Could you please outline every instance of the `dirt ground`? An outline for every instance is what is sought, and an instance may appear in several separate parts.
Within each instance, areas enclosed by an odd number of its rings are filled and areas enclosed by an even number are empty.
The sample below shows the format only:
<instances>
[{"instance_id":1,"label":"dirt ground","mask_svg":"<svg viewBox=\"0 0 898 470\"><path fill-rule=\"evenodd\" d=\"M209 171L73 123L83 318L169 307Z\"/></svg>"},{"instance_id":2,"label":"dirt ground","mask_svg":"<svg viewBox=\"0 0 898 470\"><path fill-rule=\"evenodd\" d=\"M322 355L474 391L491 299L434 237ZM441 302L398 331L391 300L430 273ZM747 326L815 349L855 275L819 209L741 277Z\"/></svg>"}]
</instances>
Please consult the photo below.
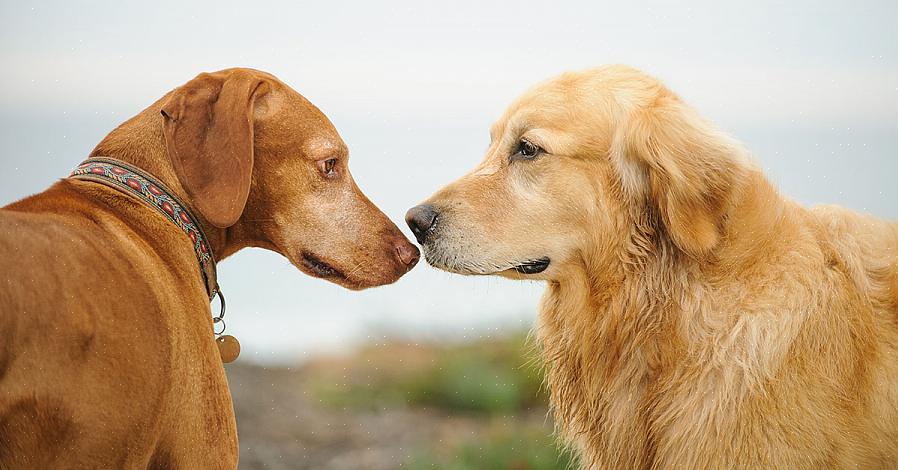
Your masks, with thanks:
<instances>
[{"instance_id":1,"label":"dirt ground","mask_svg":"<svg viewBox=\"0 0 898 470\"><path fill-rule=\"evenodd\" d=\"M370 366L371 360L363 356L352 359L322 360L294 368L265 367L239 362L227 365L226 369L236 412L240 445L240 469L248 470L263 469L359 469L382 470L404 468L483 468L483 466L460 465L409 464L422 453L457 448L456 443L474 441L497 426L513 428L523 421L550 434L551 426L547 423L545 408L528 411L522 416L495 418L455 412L437 407L395 405L366 407L334 405L315 392L315 384L327 380L345 382L370 380L373 371L383 374L382 368ZM390 356L404 358L422 357L406 352ZM358 368L357 363L364 363L368 368ZM414 367L406 362L405 368Z\"/></svg>"},{"instance_id":2,"label":"dirt ground","mask_svg":"<svg viewBox=\"0 0 898 470\"><path fill-rule=\"evenodd\" d=\"M240 443L240 468L248 470L257 469L387 469L402 468L411 457L410 450L439 440L443 434L475 433L478 426L476 420L439 416L435 412L407 409L386 409L362 412L332 409L310 397L303 370L292 369L275 369L232 364L227 370L236 410Z\"/></svg>"}]
</instances>

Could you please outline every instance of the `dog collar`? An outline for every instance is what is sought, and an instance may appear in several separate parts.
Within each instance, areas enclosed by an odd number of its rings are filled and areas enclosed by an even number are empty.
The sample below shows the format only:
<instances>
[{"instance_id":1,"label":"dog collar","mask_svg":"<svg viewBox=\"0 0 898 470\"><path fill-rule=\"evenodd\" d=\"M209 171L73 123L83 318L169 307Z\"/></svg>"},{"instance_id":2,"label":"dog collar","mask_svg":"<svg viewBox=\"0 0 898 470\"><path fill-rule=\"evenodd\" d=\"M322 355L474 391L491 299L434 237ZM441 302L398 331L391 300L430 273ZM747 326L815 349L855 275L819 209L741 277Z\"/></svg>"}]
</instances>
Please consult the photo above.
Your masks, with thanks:
<instances>
[{"instance_id":1,"label":"dog collar","mask_svg":"<svg viewBox=\"0 0 898 470\"><path fill-rule=\"evenodd\" d=\"M221 313L214 319L214 323L222 323L221 333L224 329L225 300L218 286L215 260L208 240L197 221L184 205L169 189L145 172L134 166L122 161L107 157L92 157L84 161L70 174L70 178L91 181L104 184L136 197L156 210L183 231L193 244L194 250L210 302L218 295L221 303Z\"/></svg>"}]
</instances>

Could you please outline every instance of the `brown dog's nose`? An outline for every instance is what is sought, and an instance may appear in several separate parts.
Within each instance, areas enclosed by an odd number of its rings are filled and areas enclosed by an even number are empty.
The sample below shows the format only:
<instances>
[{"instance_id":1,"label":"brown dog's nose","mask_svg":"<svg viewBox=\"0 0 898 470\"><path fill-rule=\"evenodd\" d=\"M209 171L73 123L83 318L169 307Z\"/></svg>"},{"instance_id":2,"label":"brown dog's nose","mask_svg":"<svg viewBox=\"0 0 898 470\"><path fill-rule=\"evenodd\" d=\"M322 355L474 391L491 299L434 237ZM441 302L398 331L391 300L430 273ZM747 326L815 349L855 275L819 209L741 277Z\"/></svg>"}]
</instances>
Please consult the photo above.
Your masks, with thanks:
<instances>
[{"instance_id":1,"label":"brown dog's nose","mask_svg":"<svg viewBox=\"0 0 898 470\"><path fill-rule=\"evenodd\" d=\"M430 205L417 205L409 210L404 218L412 231L416 239L420 244L424 244L428 235L434 227L438 214L434 208Z\"/></svg>"},{"instance_id":2,"label":"brown dog's nose","mask_svg":"<svg viewBox=\"0 0 898 470\"><path fill-rule=\"evenodd\" d=\"M403 239L396 244L396 252L399 259L408 269L410 269L415 266L419 259L420 255L418 248Z\"/></svg>"}]
</instances>

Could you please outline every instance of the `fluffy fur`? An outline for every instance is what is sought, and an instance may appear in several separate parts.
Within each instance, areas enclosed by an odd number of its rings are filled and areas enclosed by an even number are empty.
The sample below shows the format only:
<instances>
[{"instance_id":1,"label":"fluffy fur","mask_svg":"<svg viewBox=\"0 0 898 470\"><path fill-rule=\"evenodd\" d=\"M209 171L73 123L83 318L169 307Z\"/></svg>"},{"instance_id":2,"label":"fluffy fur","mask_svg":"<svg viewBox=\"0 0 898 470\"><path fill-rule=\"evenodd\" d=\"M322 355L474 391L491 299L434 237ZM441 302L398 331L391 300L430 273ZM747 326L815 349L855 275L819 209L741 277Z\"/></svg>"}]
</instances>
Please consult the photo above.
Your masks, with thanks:
<instances>
[{"instance_id":1,"label":"fluffy fur","mask_svg":"<svg viewBox=\"0 0 898 470\"><path fill-rule=\"evenodd\" d=\"M739 143L718 131L657 80L628 67L612 66L564 75L536 86L513 104L492 129L493 141L481 166L427 200L439 215L423 246L430 264L462 274L490 274L547 281L536 332L546 366L552 409L561 437L578 451L584 468L898 468L898 224L834 207L807 209L778 194ZM548 269L528 276L510 268L524 260L550 257ZM513 158L524 138L543 150L534 159Z\"/></svg>"}]
</instances>

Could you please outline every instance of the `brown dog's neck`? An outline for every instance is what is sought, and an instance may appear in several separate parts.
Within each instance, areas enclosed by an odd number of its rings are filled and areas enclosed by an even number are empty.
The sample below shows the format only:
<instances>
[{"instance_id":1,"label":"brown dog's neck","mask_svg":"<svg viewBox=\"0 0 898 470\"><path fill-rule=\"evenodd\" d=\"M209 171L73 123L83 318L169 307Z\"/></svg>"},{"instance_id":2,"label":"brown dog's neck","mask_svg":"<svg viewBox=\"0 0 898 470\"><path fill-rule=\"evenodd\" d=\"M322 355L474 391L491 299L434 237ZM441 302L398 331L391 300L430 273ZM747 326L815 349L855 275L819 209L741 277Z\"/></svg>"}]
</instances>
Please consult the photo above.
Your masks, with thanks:
<instances>
[{"instance_id":1,"label":"brown dog's neck","mask_svg":"<svg viewBox=\"0 0 898 470\"><path fill-rule=\"evenodd\" d=\"M161 104L166 99L164 97L137 115L123 123L107 135L90 153L89 157L104 156L114 158L131 164L143 170L171 190L174 194L200 223L216 260L220 261L242 248L253 244L245 240L244 228L240 222L229 228L219 228L208 223L196 209L179 180L168 154L162 130L163 119L160 113Z\"/></svg>"}]
</instances>

